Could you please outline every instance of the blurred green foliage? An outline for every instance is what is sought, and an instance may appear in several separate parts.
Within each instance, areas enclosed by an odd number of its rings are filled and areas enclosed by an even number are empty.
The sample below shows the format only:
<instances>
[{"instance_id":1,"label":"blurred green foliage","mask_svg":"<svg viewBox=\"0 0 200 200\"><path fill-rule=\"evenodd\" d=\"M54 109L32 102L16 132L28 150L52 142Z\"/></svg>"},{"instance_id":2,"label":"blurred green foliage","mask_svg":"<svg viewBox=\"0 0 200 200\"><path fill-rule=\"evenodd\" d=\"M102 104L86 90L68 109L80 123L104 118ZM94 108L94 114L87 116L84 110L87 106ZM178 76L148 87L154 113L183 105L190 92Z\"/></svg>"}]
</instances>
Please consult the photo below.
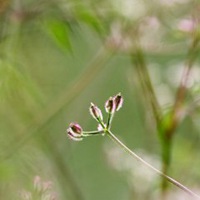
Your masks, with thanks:
<instances>
[{"instance_id":1,"label":"blurred green foliage","mask_svg":"<svg viewBox=\"0 0 200 200\"><path fill-rule=\"evenodd\" d=\"M123 108L115 116L112 129L130 148L137 150L149 159L152 165L161 166L161 145L156 130L156 125L149 102L149 96L145 97L141 84L141 79L131 58L136 55L137 47L141 48L157 99L167 123L168 115L175 99L184 64L187 59L187 53L194 36L192 30L187 30L189 25L181 20L200 20L196 16L200 8L200 4L196 1L189 0L151 1L125 0L110 1L50 0L5 0L0 2L0 135L0 199L6 200L17 199L95 200L106 199L114 200L129 199L159 199L160 186L158 177L153 177L149 182L143 177L137 176L129 166L131 162L137 169L148 170L141 168L140 164L121 155L115 154L116 147L105 137L93 137L76 144L67 138L66 129L71 121L78 121L87 130L96 129L96 124L89 115L88 109L90 102L95 102L103 111L105 101L108 97L121 92L125 100ZM183 103L181 113L182 118L176 130L172 146L172 155L169 173L181 182L195 189L200 195L199 148L199 94L198 90L200 73L198 54L198 47L196 51L197 56L189 78L187 94ZM170 199L178 199L180 194L177 188L170 187ZM108 154L113 151L112 160ZM119 163L112 161L116 160L120 159Z\"/></svg>"}]
</instances>

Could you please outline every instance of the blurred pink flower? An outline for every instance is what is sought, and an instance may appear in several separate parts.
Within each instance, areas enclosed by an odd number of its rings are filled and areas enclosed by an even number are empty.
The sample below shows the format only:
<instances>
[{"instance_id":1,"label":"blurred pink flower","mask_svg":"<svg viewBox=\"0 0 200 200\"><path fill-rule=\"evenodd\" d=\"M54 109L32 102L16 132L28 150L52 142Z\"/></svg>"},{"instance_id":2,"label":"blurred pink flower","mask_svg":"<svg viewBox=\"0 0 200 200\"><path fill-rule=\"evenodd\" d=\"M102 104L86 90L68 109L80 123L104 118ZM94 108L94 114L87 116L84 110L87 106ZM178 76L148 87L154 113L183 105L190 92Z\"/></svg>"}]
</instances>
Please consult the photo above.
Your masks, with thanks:
<instances>
[{"instance_id":1,"label":"blurred pink flower","mask_svg":"<svg viewBox=\"0 0 200 200\"><path fill-rule=\"evenodd\" d=\"M196 24L193 20L189 19L184 19L180 21L178 25L178 29L181 31L186 32L192 32L194 29L196 25Z\"/></svg>"}]
</instances>

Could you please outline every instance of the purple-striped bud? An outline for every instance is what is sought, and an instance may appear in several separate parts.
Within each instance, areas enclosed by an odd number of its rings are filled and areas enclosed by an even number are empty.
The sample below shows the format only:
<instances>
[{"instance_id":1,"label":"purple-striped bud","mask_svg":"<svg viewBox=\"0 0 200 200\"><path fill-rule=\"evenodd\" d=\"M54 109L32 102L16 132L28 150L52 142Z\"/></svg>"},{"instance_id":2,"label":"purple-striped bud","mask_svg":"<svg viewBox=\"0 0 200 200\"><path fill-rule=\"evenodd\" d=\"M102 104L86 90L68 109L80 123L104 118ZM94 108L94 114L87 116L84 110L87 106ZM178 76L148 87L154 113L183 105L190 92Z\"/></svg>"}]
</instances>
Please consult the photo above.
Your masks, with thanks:
<instances>
[{"instance_id":1,"label":"purple-striped bud","mask_svg":"<svg viewBox=\"0 0 200 200\"><path fill-rule=\"evenodd\" d=\"M115 112L116 108L116 104L113 97L111 97L106 101L105 105L105 109L107 113L109 113L113 114Z\"/></svg>"},{"instance_id":2,"label":"purple-striped bud","mask_svg":"<svg viewBox=\"0 0 200 200\"><path fill-rule=\"evenodd\" d=\"M117 111L122 107L123 103L123 101L124 101L122 96L120 92L119 94L118 94L114 97L113 97L115 104L115 110Z\"/></svg>"},{"instance_id":3,"label":"purple-striped bud","mask_svg":"<svg viewBox=\"0 0 200 200\"><path fill-rule=\"evenodd\" d=\"M101 120L102 121L103 120L103 116L101 111L97 106L92 103L91 104L91 105L89 109L90 113L94 119L98 120L97 121Z\"/></svg>"},{"instance_id":4,"label":"purple-striped bud","mask_svg":"<svg viewBox=\"0 0 200 200\"><path fill-rule=\"evenodd\" d=\"M83 139L83 135L82 132L83 132L82 128L79 124L72 122L74 123L70 123L68 130L67 128L67 133L69 138L75 141L81 141Z\"/></svg>"}]
</instances>

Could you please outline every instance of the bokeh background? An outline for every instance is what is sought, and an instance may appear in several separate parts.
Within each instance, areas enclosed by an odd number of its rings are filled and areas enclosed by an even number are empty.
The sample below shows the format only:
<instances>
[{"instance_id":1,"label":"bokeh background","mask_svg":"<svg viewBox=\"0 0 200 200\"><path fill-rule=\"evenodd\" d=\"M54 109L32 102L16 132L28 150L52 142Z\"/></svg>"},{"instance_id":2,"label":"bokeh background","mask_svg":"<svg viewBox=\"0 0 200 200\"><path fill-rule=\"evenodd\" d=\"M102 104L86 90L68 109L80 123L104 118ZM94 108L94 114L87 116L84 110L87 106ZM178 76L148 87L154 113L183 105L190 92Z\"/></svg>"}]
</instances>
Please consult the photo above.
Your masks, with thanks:
<instances>
[{"instance_id":1,"label":"bokeh background","mask_svg":"<svg viewBox=\"0 0 200 200\"><path fill-rule=\"evenodd\" d=\"M200 155L199 96L200 70L198 54L199 20L200 2L193 0L104 0L100 1L90 0L0 0L0 199L5 200L108 200L146 200L161 199L161 180L157 175L130 157L107 137L91 137L79 142L75 142L67 138L66 130L70 122L74 121L80 123L84 130L95 130L97 125L90 115L88 110L90 102L94 102L101 108L105 118L104 103L111 96L121 92L124 98L123 108L117 112L113 121L112 130L123 142L155 167L162 169L162 150L151 103L151 85L155 94L154 103L158 103L162 116L167 115L175 102L177 91L189 56L193 57L189 77L185 86L187 90L181 103L180 119L174 134L171 150L171 159L168 174L200 194ZM174 186L169 185L165 199L192 199ZM141 72L144 66L151 80Z\"/></svg>"}]
</instances>

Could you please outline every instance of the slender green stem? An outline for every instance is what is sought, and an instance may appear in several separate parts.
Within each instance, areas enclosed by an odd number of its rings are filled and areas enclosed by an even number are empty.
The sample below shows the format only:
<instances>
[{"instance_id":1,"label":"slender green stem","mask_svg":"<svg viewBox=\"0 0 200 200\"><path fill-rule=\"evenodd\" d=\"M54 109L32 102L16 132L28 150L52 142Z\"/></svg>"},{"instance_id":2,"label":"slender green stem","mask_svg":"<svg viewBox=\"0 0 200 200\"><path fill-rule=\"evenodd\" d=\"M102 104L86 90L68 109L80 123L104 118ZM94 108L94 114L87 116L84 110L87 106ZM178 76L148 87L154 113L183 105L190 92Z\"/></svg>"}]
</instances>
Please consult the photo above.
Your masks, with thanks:
<instances>
[{"instance_id":1,"label":"slender green stem","mask_svg":"<svg viewBox=\"0 0 200 200\"><path fill-rule=\"evenodd\" d=\"M105 130L107 130L107 128L104 123L101 119L98 119L98 121L102 128L105 133Z\"/></svg>"},{"instance_id":2,"label":"slender green stem","mask_svg":"<svg viewBox=\"0 0 200 200\"><path fill-rule=\"evenodd\" d=\"M110 129L111 127L112 120L114 116L114 113L109 113L107 123L107 129Z\"/></svg>"},{"instance_id":3,"label":"slender green stem","mask_svg":"<svg viewBox=\"0 0 200 200\"><path fill-rule=\"evenodd\" d=\"M96 130L94 131L85 131L83 132L83 136L87 137L88 136L94 136L99 135L104 133L103 129L102 131Z\"/></svg>"},{"instance_id":4,"label":"slender green stem","mask_svg":"<svg viewBox=\"0 0 200 200\"><path fill-rule=\"evenodd\" d=\"M165 179L171 183L187 193L189 195L195 198L196 199L200 199L200 196L195 193L185 186L181 184L181 183L170 177L154 167L144 160L130 149L114 135L110 130L106 130L107 135L116 143L120 146L128 153L137 160L143 164L147 167L151 169L157 174L161 177Z\"/></svg>"}]
</instances>

